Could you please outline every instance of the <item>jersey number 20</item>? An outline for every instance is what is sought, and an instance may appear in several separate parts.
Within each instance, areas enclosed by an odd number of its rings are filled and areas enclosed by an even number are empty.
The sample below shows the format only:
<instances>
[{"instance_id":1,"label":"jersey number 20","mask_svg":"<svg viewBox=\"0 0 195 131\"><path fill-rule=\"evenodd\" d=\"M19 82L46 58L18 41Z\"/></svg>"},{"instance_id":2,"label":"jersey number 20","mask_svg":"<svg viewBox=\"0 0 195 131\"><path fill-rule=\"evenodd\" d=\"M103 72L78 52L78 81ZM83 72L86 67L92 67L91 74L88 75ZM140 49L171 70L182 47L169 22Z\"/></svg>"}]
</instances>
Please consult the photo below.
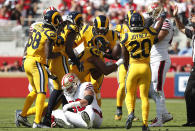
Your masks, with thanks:
<instances>
[{"instance_id":1,"label":"jersey number 20","mask_svg":"<svg viewBox=\"0 0 195 131\"><path fill-rule=\"evenodd\" d=\"M134 58L141 58L141 56L145 57L149 57L150 53L149 55L151 48L151 41L148 39L144 39L143 42L142 40L140 44L138 41L133 41L129 43L129 47L130 46L134 48L131 50L131 57ZM136 53L139 49L141 52L140 53ZM146 53L146 47L148 47L148 50ZM140 49L141 47L141 51ZM147 45L148 43L148 46Z\"/></svg>"}]
</instances>

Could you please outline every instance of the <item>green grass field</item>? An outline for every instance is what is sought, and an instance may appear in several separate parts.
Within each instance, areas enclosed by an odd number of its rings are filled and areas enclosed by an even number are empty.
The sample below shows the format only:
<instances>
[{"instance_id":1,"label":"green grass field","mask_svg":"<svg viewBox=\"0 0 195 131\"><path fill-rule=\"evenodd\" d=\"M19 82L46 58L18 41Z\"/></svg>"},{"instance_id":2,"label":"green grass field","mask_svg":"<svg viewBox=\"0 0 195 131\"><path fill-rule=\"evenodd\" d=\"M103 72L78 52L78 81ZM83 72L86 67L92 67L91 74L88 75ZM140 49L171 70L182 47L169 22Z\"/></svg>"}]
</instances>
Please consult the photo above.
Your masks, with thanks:
<instances>
[{"instance_id":1,"label":"green grass field","mask_svg":"<svg viewBox=\"0 0 195 131\"><path fill-rule=\"evenodd\" d=\"M74 129L62 129L58 128L52 129L31 129L22 127L20 128L16 128L14 121L15 113L14 113L16 109L20 109L23 107L24 99L12 98L0 98L0 131L15 130L13 131L34 130L42 130L47 131L54 130L58 131L59 130L89 130L87 129L78 129L80 128ZM177 99L175 100L171 99L166 101L168 110L170 111L174 118L173 120L165 124L164 123L164 127L154 127L149 129L152 131L195 131L195 127L182 127L180 126L186 122L186 118L185 101L182 99ZM94 130L113 131L111 130L117 131L126 130L125 128L125 124L127 117L127 113L125 105L124 104L123 113L123 117L121 121L115 121L114 119L115 109L116 111L115 103L116 103L115 99L103 99L102 103L103 117L103 121L102 125L100 129L88 129L90 130ZM152 99L151 101L150 99L150 110L149 119L151 119L155 117L155 104ZM128 130L133 131L141 131L142 121L137 121L139 122L133 122L133 127ZM140 108L141 102L138 98L137 100L135 113L141 120L141 110ZM33 120L34 116L29 117L30 122L34 121Z\"/></svg>"}]
</instances>

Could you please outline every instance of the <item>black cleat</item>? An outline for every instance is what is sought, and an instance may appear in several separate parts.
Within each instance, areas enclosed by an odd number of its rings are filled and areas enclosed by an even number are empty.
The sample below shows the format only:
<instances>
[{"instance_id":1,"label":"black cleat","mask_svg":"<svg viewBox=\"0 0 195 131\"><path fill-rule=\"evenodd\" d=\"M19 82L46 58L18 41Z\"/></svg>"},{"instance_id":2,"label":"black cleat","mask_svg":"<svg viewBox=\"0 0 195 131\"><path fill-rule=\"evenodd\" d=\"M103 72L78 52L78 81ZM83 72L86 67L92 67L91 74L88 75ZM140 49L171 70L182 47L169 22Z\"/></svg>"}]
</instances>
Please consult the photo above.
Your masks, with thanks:
<instances>
[{"instance_id":1,"label":"black cleat","mask_svg":"<svg viewBox=\"0 0 195 131\"><path fill-rule=\"evenodd\" d=\"M135 117L133 112L131 112L128 116L128 118L126 122L126 127L125 125L126 129L130 129L132 127L132 123L134 118Z\"/></svg>"},{"instance_id":2,"label":"black cleat","mask_svg":"<svg viewBox=\"0 0 195 131\"><path fill-rule=\"evenodd\" d=\"M28 127L32 127L32 125L28 122L27 117L24 117L19 114L17 118L17 121L19 125L22 124L24 126Z\"/></svg>"},{"instance_id":3,"label":"black cleat","mask_svg":"<svg viewBox=\"0 0 195 131\"><path fill-rule=\"evenodd\" d=\"M195 122L188 122L184 124L181 126L188 127L195 127Z\"/></svg>"},{"instance_id":4,"label":"black cleat","mask_svg":"<svg viewBox=\"0 0 195 131\"><path fill-rule=\"evenodd\" d=\"M18 118L18 117L21 113L23 111L19 110L16 110L15 113L15 121L16 127L20 127L20 124L17 118Z\"/></svg>"},{"instance_id":5,"label":"black cleat","mask_svg":"<svg viewBox=\"0 0 195 131\"><path fill-rule=\"evenodd\" d=\"M142 131L150 131L148 126L144 125L142 127Z\"/></svg>"},{"instance_id":6,"label":"black cleat","mask_svg":"<svg viewBox=\"0 0 195 131\"><path fill-rule=\"evenodd\" d=\"M43 120L43 124L47 126L51 126L51 116L49 115L45 115L44 119Z\"/></svg>"}]
</instances>

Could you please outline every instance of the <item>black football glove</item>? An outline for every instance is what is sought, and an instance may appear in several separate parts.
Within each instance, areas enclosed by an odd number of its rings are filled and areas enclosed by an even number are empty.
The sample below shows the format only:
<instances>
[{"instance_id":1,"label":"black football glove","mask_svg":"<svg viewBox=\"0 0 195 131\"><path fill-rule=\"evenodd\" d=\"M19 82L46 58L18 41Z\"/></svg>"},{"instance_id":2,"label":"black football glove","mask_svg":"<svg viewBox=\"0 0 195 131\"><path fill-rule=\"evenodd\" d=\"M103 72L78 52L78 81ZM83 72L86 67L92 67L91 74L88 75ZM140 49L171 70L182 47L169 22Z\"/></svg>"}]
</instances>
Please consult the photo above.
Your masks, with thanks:
<instances>
[{"instance_id":1,"label":"black football glove","mask_svg":"<svg viewBox=\"0 0 195 131\"><path fill-rule=\"evenodd\" d=\"M84 70L84 68L83 63L82 63L77 59L73 58L75 59L70 59L69 57L68 62L69 64L76 65L79 71L79 72L83 72Z\"/></svg>"},{"instance_id":2,"label":"black football glove","mask_svg":"<svg viewBox=\"0 0 195 131\"><path fill-rule=\"evenodd\" d=\"M83 72L84 70L84 68L83 63L79 62L76 64L76 65L79 71L79 72Z\"/></svg>"}]
</instances>

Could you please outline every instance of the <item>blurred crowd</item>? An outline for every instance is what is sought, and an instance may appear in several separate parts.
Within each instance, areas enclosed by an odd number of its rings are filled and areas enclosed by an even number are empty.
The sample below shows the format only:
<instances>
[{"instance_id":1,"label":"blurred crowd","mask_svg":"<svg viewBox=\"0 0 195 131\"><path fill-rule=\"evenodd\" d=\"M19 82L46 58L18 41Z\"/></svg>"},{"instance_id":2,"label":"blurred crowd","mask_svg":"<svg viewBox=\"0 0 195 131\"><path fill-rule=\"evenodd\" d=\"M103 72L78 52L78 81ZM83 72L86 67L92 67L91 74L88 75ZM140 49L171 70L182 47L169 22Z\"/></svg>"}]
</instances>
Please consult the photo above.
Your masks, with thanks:
<instances>
[{"instance_id":1,"label":"blurred crowd","mask_svg":"<svg viewBox=\"0 0 195 131\"><path fill-rule=\"evenodd\" d=\"M0 63L0 72L23 72L22 66L20 62L17 60L15 61L13 62L15 63L9 63L6 61L2 61L4 62Z\"/></svg>"},{"instance_id":2,"label":"blurred crowd","mask_svg":"<svg viewBox=\"0 0 195 131\"><path fill-rule=\"evenodd\" d=\"M84 21L87 23L91 23L93 20L93 18L100 14L104 14L108 16L111 22L111 25L114 26L123 22L126 12L130 10L131 9L139 11L143 13L147 11L147 6L152 2L158 0L95 0L61 0L61 2L57 7L60 12L64 15L68 14L71 11L78 11L83 13ZM41 14L38 14L37 11L39 6L37 5L42 2L39 0L0 0L0 20L17 20L19 25L20 24L24 26L28 25L28 26L34 21L31 19L35 18L40 17ZM163 5L165 10L169 13L172 11L172 6L176 4L179 8L179 16L184 24L188 24L188 16L189 16L192 9L195 5L195 1L193 0L160 0ZM24 21L26 20L27 22Z\"/></svg>"},{"instance_id":3,"label":"blurred crowd","mask_svg":"<svg viewBox=\"0 0 195 131\"><path fill-rule=\"evenodd\" d=\"M63 16L67 15L71 11L78 11L83 13L83 18L85 23L92 24L94 18L98 15L103 14L108 16L110 20L110 24L112 29L118 24L123 23L125 16L126 12L127 12L131 9L136 10L143 13L147 11L147 6L152 2L157 0L61 0L57 8ZM0 20L16 20L18 25L29 26L38 18L40 19L42 14L38 14L39 4L42 2L39 0L0 0ZM164 7L164 8L168 13L169 18L172 8L175 4L179 7L178 14L179 12L179 17L183 24L185 25L189 24L188 19L190 15L192 10L195 9L195 0L160 0ZM187 56L192 56L192 48L189 40L184 48L179 50L179 42L172 43L169 52L170 55ZM21 71L19 66L17 68L17 62L9 65L6 61L5 63L0 63L0 71L11 71L15 70ZM169 71L180 72L184 72L188 71L190 64L183 66L178 66L173 63Z\"/></svg>"}]
</instances>

